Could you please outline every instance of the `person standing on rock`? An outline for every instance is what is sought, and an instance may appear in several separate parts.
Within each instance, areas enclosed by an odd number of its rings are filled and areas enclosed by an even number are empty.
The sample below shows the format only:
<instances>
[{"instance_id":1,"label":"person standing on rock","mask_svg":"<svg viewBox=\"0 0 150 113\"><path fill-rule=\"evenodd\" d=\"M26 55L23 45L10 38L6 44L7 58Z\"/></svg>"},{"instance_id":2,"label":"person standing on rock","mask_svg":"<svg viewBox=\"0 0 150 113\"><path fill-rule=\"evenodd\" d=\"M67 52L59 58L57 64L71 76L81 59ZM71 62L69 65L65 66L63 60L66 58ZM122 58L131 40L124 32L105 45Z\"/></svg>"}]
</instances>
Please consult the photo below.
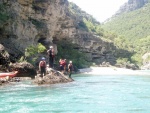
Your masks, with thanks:
<instances>
[{"instance_id":1,"label":"person standing on rock","mask_svg":"<svg viewBox=\"0 0 150 113\"><path fill-rule=\"evenodd\" d=\"M66 59L60 59L59 61L60 71L64 74L66 70Z\"/></svg>"},{"instance_id":2,"label":"person standing on rock","mask_svg":"<svg viewBox=\"0 0 150 113\"><path fill-rule=\"evenodd\" d=\"M62 73L63 69L63 60L61 58L59 61L59 69Z\"/></svg>"},{"instance_id":3,"label":"person standing on rock","mask_svg":"<svg viewBox=\"0 0 150 113\"><path fill-rule=\"evenodd\" d=\"M46 74L46 64L45 57L42 57L42 58L39 64L39 70L41 73L41 77L45 76ZM44 75L43 76L43 74L44 74Z\"/></svg>"},{"instance_id":4,"label":"person standing on rock","mask_svg":"<svg viewBox=\"0 0 150 113\"><path fill-rule=\"evenodd\" d=\"M73 66L72 61L69 61L68 67L69 77L70 79L71 77L71 75L73 70Z\"/></svg>"},{"instance_id":5,"label":"person standing on rock","mask_svg":"<svg viewBox=\"0 0 150 113\"><path fill-rule=\"evenodd\" d=\"M64 75L66 73L67 63L65 58L64 61L63 65L64 69L64 73L63 71Z\"/></svg>"},{"instance_id":6,"label":"person standing on rock","mask_svg":"<svg viewBox=\"0 0 150 113\"><path fill-rule=\"evenodd\" d=\"M53 68L54 64L54 59L55 55L54 51L53 46L50 46L50 48L47 52L49 56L49 67L52 68Z\"/></svg>"}]
</instances>

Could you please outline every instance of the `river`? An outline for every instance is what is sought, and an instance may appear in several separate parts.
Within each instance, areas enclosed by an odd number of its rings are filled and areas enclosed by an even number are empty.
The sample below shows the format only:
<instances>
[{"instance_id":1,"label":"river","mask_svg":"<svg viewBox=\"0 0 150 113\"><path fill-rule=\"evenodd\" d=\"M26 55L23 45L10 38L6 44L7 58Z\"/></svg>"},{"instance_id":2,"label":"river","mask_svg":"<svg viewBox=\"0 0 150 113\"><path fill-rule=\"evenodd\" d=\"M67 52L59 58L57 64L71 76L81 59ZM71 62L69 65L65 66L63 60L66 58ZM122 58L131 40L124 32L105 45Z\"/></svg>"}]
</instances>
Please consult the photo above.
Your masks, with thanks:
<instances>
[{"instance_id":1,"label":"river","mask_svg":"<svg viewBox=\"0 0 150 113\"><path fill-rule=\"evenodd\" d=\"M73 75L74 82L69 83L49 85L39 86L31 84L31 81L27 81L16 83L11 83L14 85L0 86L0 113L150 113L150 76L146 75L108 75L85 75L81 74L79 75Z\"/></svg>"}]
</instances>

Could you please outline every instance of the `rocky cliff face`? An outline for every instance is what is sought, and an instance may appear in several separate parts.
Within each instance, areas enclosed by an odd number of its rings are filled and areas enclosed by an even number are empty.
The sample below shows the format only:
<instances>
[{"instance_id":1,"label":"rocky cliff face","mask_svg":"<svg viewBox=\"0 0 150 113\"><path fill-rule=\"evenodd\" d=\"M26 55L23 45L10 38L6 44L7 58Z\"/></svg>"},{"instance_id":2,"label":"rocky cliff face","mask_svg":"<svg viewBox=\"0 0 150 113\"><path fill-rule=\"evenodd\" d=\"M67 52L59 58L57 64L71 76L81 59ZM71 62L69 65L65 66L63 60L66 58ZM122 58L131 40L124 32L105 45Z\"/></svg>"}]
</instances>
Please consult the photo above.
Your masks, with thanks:
<instances>
[{"instance_id":1,"label":"rocky cliff face","mask_svg":"<svg viewBox=\"0 0 150 113\"><path fill-rule=\"evenodd\" d=\"M142 65L141 69L149 70L150 68L150 53L145 53L142 57L143 61L143 65Z\"/></svg>"},{"instance_id":2,"label":"rocky cliff face","mask_svg":"<svg viewBox=\"0 0 150 113\"><path fill-rule=\"evenodd\" d=\"M2 27L1 25L1 31L2 29L3 33L1 37L1 42L7 47L9 51L16 53L17 50L17 54L24 52L25 48L30 45L35 45L39 42L45 43L48 42L48 43L52 42L55 31L61 27L60 20L61 20L65 19L66 15L65 9L67 6L67 1L65 0L16 0L12 1L7 1L3 4L7 9L6 14L7 12L9 17L8 21L4 22L3 25ZM15 49L12 51L13 47Z\"/></svg>"},{"instance_id":3,"label":"rocky cliff face","mask_svg":"<svg viewBox=\"0 0 150 113\"><path fill-rule=\"evenodd\" d=\"M106 42L97 37L91 33L88 32L80 29L78 29L79 23L82 21L81 18L74 16L69 12L68 5L68 1L66 0L10 0L12 1L6 0L0 1L1 8L0 13L5 19L1 18L0 19L0 43L5 46L6 49L13 58L19 58L24 52L26 47L30 45L36 45L39 43L41 43L47 47L51 44L58 46L57 45L57 41L64 39L70 40L71 43L74 43L78 45L78 49L86 54L89 61L93 61L99 64L103 62L104 61L110 62L111 64L115 64L114 50L116 49L114 45L111 43Z\"/></svg>"},{"instance_id":4,"label":"rocky cliff face","mask_svg":"<svg viewBox=\"0 0 150 113\"><path fill-rule=\"evenodd\" d=\"M125 12L133 11L134 10L138 9L142 7L147 3L148 3L148 0L128 0L128 2L124 4L124 5L120 7L119 11L116 13L119 14Z\"/></svg>"}]
</instances>

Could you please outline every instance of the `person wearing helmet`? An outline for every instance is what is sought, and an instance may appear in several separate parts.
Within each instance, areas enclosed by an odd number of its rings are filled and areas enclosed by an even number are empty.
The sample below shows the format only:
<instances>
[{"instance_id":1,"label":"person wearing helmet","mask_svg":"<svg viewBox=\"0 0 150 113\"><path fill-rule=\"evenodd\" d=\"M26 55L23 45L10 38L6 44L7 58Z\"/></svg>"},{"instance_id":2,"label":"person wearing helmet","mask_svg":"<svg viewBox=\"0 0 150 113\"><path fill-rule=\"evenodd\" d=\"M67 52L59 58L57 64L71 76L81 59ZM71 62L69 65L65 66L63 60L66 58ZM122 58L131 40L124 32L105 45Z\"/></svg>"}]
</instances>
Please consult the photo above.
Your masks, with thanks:
<instances>
[{"instance_id":1,"label":"person wearing helmet","mask_svg":"<svg viewBox=\"0 0 150 113\"><path fill-rule=\"evenodd\" d=\"M71 77L71 75L73 70L73 66L72 61L69 61L68 67L69 77L70 79Z\"/></svg>"},{"instance_id":2,"label":"person wearing helmet","mask_svg":"<svg viewBox=\"0 0 150 113\"><path fill-rule=\"evenodd\" d=\"M47 52L49 56L49 67L52 68L53 68L54 63L54 59L55 55L53 46L50 46L49 50Z\"/></svg>"},{"instance_id":3,"label":"person wearing helmet","mask_svg":"<svg viewBox=\"0 0 150 113\"><path fill-rule=\"evenodd\" d=\"M67 66L66 61L66 59L60 59L59 61L60 71L63 73L65 73L66 69L66 64Z\"/></svg>"},{"instance_id":4,"label":"person wearing helmet","mask_svg":"<svg viewBox=\"0 0 150 113\"><path fill-rule=\"evenodd\" d=\"M41 73L41 77L45 76L46 74L46 64L45 57L42 57L40 62L39 63L39 70ZM44 74L44 75L43 76L43 74Z\"/></svg>"}]
</instances>

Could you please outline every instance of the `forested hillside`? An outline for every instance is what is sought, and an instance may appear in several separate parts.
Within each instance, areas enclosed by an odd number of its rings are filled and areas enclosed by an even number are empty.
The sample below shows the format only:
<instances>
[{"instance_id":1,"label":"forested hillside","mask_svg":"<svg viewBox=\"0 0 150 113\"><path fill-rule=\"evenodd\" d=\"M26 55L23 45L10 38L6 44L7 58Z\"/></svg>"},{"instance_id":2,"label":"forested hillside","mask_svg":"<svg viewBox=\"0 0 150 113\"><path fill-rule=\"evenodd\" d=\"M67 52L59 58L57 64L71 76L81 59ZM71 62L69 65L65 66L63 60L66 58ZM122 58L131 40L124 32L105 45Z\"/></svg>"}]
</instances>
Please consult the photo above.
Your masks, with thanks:
<instances>
[{"instance_id":1,"label":"forested hillside","mask_svg":"<svg viewBox=\"0 0 150 113\"><path fill-rule=\"evenodd\" d=\"M115 33L121 37L123 43L118 45L121 46L119 47L125 48L134 52L134 55L130 58L133 60L139 63L142 63L142 55L145 53L150 52L150 25L149 27L150 23L150 3L145 4L142 8L132 11L123 13L115 16L108 21L102 25L104 29L113 32L111 33ZM123 46L124 45L126 46Z\"/></svg>"},{"instance_id":2,"label":"forested hillside","mask_svg":"<svg viewBox=\"0 0 150 113\"><path fill-rule=\"evenodd\" d=\"M78 27L83 30L84 30L95 33L101 35L103 34L103 29L102 29L100 24L96 19L92 17L93 16L86 13L86 12L82 10L75 4L71 2L69 4L69 9L72 14L72 16L77 17L79 18L76 18L80 20L80 21L78 25L80 25Z\"/></svg>"},{"instance_id":3,"label":"forested hillside","mask_svg":"<svg viewBox=\"0 0 150 113\"><path fill-rule=\"evenodd\" d=\"M147 4L143 7L137 10L131 12L125 13L124 13L121 15L113 17L110 21L106 22L103 27L106 29L116 33L120 35L124 36L130 40L135 40L135 39L147 37L149 34L150 28L149 24L150 26L150 3L148 4Z\"/></svg>"},{"instance_id":4,"label":"forested hillside","mask_svg":"<svg viewBox=\"0 0 150 113\"><path fill-rule=\"evenodd\" d=\"M133 59L130 58L132 57L134 53L133 49L129 49L128 44L123 42L125 42L125 39L121 37L115 33L113 33L107 30L105 30L102 28L102 24L98 22L90 15L80 9L76 4L72 3L70 3L70 11L71 11L73 15L72 16L76 15L77 18L78 16L80 20L81 20L78 27L80 27L80 29L83 29L94 34L97 37L101 39L106 42L111 43L115 46L115 49L113 49L114 55L115 55L117 64L124 64L122 65L127 64L134 63L136 64L137 62Z\"/></svg>"}]
</instances>

